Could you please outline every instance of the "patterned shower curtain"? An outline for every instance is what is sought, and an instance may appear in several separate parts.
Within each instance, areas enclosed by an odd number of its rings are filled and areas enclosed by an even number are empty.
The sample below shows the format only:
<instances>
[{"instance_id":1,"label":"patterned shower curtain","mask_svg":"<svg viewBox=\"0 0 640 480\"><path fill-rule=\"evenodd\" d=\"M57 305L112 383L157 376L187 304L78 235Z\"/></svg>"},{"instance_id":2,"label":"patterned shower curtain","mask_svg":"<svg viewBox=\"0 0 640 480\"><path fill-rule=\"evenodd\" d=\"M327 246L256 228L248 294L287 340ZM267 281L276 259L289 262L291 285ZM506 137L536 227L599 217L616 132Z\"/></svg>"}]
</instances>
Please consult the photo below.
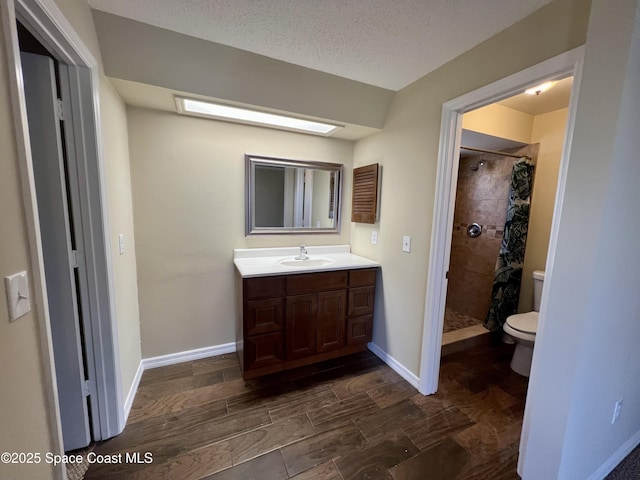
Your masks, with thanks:
<instances>
[{"instance_id":1,"label":"patterned shower curtain","mask_svg":"<svg viewBox=\"0 0 640 480\"><path fill-rule=\"evenodd\" d=\"M492 332L502 332L502 326L508 317L517 311L528 227L530 204L530 198L534 167L530 159L524 157L517 160L513 167L510 184L509 200L503 239L496 264L490 309L483 325Z\"/></svg>"}]
</instances>

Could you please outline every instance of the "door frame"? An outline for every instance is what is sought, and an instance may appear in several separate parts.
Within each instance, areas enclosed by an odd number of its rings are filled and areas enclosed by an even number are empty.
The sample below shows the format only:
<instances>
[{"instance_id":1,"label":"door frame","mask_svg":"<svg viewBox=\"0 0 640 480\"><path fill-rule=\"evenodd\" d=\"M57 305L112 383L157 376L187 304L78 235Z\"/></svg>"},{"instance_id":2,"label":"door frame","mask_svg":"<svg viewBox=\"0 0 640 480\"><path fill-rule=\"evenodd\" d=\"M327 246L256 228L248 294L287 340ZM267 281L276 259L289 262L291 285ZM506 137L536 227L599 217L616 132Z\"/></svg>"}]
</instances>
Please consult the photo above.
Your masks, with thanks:
<instances>
[{"instance_id":1,"label":"door frame","mask_svg":"<svg viewBox=\"0 0 640 480\"><path fill-rule=\"evenodd\" d=\"M77 81L72 101L74 111L72 127L75 135L76 163L69 167L77 170L83 224L81 234L84 239L86 268L89 285L88 305L95 362L95 394L98 406L98 424L93 433L95 440L110 438L121 432L124 427L125 415L119 360L110 244L102 135L99 113L99 64L62 13L53 0L7 0L1 3L2 27L6 43L15 132L32 270L34 290L34 305L39 321L39 332L54 448L58 453L63 450L48 304L36 196L21 68L16 22L20 21L60 62L66 64ZM89 78L83 79L87 70L78 67L88 68Z\"/></svg>"},{"instance_id":2,"label":"door frame","mask_svg":"<svg viewBox=\"0 0 640 480\"><path fill-rule=\"evenodd\" d=\"M462 115L466 112L494 103L523 92L527 88L544 80L560 79L569 76L574 77L562 156L560 166L546 267L547 275L551 275L557 240L557 232L566 182L568 163L568 154L571 145L584 53L583 45L495 82L444 103L442 113L436 184L436 193L425 304L419 391L426 395L435 393L438 386L447 285L447 274L449 265L462 127ZM545 319L541 313L539 322L544 323Z\"/></svg>"}]
</instances>

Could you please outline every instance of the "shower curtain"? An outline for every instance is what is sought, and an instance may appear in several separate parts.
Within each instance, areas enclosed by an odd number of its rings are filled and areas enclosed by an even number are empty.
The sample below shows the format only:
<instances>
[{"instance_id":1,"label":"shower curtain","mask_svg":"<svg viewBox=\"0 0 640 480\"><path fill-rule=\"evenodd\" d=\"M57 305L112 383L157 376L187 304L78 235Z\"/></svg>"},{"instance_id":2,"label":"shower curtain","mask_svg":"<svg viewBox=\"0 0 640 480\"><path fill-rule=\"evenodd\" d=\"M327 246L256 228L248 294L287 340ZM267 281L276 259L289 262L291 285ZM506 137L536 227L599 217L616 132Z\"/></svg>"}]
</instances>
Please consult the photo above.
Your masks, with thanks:
<instances>
[{"instance_id":1,"label":"shower curtain","mask_svg":"<svg viewBox=\"0 0 640 480\"><path fill-rule=\"evenodd\" d=\"M529 158L522 157L515 162L512 171L506 220L503 237L496 264L490 309L484 323L484 327L495 333L502 333L502 326L508 317L517 311L528 227L531 191L534 166Z\"/></svg>"}]
</instances>

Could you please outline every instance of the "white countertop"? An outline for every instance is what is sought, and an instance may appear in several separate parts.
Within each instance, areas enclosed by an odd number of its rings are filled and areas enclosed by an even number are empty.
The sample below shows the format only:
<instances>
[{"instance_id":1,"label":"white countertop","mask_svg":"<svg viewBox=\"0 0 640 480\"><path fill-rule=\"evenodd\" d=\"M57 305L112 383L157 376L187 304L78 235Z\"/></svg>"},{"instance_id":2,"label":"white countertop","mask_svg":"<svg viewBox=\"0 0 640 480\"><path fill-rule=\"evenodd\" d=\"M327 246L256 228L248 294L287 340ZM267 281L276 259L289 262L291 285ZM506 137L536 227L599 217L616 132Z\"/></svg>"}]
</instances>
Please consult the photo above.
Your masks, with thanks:
<instances>
[{"instance_id":1,"label":"white countertop","mask_svg":"<svg viewBox=\"0 0 640 480\"><path fill-rule=\"evenodd\" d=\"M243 278L264 276L293 274L376 267L381 265L373 260L350 253L350 245L332 245L330 246L306 246L307 254L311 260L322 259L330 263L320 266L309 266L300 261L300 266L291 266L283 265L279 262L285 260L293 260L300 252L299 247L234 249L234 264Z\"/></svg>"}]
</instances>

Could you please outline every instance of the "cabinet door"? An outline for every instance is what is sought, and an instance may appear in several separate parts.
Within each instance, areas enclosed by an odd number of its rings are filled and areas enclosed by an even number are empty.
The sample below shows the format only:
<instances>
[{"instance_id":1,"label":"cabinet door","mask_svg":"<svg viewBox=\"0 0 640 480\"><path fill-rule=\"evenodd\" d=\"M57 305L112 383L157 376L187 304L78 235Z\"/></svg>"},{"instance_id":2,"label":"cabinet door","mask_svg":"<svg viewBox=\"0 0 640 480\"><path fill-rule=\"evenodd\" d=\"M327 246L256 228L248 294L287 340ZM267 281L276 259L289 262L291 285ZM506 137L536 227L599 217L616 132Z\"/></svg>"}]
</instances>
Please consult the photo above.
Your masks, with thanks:
<instances>
[{"instance_id":1,"label":"cabinet door","mask_svg":"<svg viewBox=\"0 0 640 480\"><path fill-rule=\"evenodd\" d=\"M286 296L286 322L285 355L287 360L291 360L306 357L316 353L317 306L317 294Z\"/></svg>"},{"instance_id":2,"label":"cabinet door","mask_svg":"<svg viewBox=\"0 0 640 480\"><path fill-rule=\"evenodd\" d=\"M373 313L375 286L364 286L366 287L350 288L349 291L349 300L348 315L353 316L368 315Z\"/></svg>"},{"instance_id":3,"label":"cabinet door","mask_svg":"<svg viewBox=\"0 0 640 480\"><path fill-rule=\"evenodd\" d=\"M244 318L245 324L245 335L249 336L281 331L282 329L284 306L284 298L274 298L268 299L249 301L245 303L246 307Z\"/></svg>"},{"instance_id":4,"label":"cabinet door","mask_svg":"<svg viewBox=\"0 0 640 480\"><path fill-rule=\"evenodd\" d=\"M346 325L345 321L347 296L345 290L339 290L335 291L325 292L318 293L317 342L317 352L319 353L339 349L345 346Z\"/></svg>"},{"instance_id":5,"label":"cabinet door","mask_svg":"<svg viewBox=\"0 0 640 480\"><path fill-rule=\"evenodd\" d=\"M354 318L349 318L347 322L347 345L351 345L366 344L372 340L372 333L373 315L366 315Z\"/></svg>"},{"instance_id":6,"label":"cabinet door","mask_svg":"<svg viewBox=\"0 0 640 480\"><path fill-rule=\"evenodd\" d=\"M277 364L283 361L283 355L282 332L247 337L244 344L245 366L245 370L254 369L271 365Z\"/></svg>"}]
</instances>

